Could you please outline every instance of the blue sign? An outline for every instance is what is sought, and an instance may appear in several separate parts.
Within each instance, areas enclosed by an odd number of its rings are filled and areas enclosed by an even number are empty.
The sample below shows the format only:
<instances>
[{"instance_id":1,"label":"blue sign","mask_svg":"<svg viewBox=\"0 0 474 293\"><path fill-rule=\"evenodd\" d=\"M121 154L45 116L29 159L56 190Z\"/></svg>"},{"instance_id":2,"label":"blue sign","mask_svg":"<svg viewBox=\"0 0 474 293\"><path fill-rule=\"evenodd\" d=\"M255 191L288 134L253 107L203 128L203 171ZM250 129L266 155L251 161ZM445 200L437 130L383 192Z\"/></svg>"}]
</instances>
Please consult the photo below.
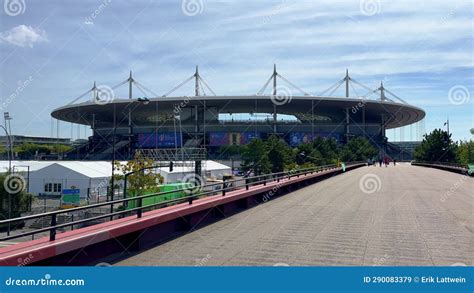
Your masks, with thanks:
<instances>
[{"instance_id":1,"label":"blue sign","mask_svg":"<svg viewBox=\"0 0 474 293\"><path fill-rule=\"evenodd\" d=\"M65 195L73 195L80 194L80 189L63 189L62 192Z\"/></svg>"},{"instance_id":2,"label":"blue sign","mask_svg":"<svg viewBox=\"0 0 474 293\"><path fill-rule=\"evenodd\" d=\"M182 138L180 133L168 132L164 132L160 133L144 133L138 134L138 141L139 147L144 148L163 148L179 146L181 143Z\"/></svg>"}]
</instances>

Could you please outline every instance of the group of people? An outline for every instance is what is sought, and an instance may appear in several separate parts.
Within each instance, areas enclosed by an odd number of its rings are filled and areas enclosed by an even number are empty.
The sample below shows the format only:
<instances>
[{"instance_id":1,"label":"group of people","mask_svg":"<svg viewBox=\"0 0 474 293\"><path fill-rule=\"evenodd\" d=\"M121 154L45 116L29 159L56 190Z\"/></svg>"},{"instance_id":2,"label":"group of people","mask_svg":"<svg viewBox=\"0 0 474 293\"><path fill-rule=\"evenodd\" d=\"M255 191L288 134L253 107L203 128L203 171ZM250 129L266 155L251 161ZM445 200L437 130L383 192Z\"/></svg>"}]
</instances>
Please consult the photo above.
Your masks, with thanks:
<instances>
[{"instance_id":1,"label":"group of people","mask_svg":"<svg viewBox=\"0 0 474 293\"><path fill-rule=\"evenodd\" d=\"M390 162L390 158L387 156L380 156L378 159L378 163L381 168L383 163L386 166L384 167L388 167L388 166ZM368 165L372 165L376 166L376 159L368 159ZM394 166L396 165L396 161L394 158L392 161Z\"/></svg>"}]
</instances>

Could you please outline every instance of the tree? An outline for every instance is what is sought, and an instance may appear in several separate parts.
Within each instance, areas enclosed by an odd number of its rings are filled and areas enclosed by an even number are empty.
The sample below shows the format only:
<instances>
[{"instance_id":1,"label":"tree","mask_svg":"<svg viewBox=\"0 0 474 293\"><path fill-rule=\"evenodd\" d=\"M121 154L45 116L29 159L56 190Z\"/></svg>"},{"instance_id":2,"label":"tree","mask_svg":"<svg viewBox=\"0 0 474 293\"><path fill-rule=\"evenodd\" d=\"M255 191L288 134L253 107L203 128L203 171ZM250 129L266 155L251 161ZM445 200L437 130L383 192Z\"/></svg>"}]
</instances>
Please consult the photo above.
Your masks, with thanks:
<instances>
[{"instance_id":1,"label":"tree","mask_svg":"<svg viewBox=\"0 0 474 293\"><path fill-rule=\"evenodd\" d=\"M317 137L313 142L313 144L315 151L315 155L312 155L312 157L318 158L317 156L319 153L319 160L317 161L317 165L322 165L335 164L338 162L339 154L339 148L336 139L332 138Z\"/></svg>"},{"instance_id":2,"label":"tree","mask_svg":"<svg viewBox=\"0 0 474 293\"><path fill-rule=\"evenodd\" d=\"M268 152L265 143L260 139L252 139L248 144L243 147L241 155L242 157L242 162L241 167L244 172L252 172L256 175L260 175L262 174L269 173L271 169L271 164L268 156Z\"/></svg>"},{"instance_id":3,"label":"tree","mask_svg":"<svg viewBox=\"0 0 474 293\"><path fill-rule=\"evenodd\" d=\"M58 144L43 144L27 143L23 143L13 148L13 152L18 154L19 159L29 159L33 158L37 154L44 154L48 155L52 153L61 154L66 152L72 149L72 147L68 145Z\"/></svg>"},{"instance_id":4,"label":"tree","mask_svg":"<svg viewBox=\"0 0 474 293\"><path fill-rule=\"evenodd\" d=\"M285 168L291 161L293 153L291 149L286 142L282 139L274 135L271 135L266 142L266 145L268 153L268 158L270 162L271 166L271 173L283 172Z\"/></svg>"},{"instance_id":5,"label":"tree","mask_svg":"<svg viewBox=\"0 0 474 293\"><path fill-rule=\"evenodd\" d=\"M457 150L457 161L462 164L470 164L474 163L474 141L460 141Z\"/></svg>"},{"instance_id":6,"label":"tree","mask_svg":"<svg viewBox=\"0 0 474 293\"><path fill-rule=\"evenodd\" d=\"M219 154L219 158L221 159L225 158L229 158L231 161L232 172L234 169L234 161L238 159L240 157L242 150L243 146L237 145L230 145L226 146L222 146L218 149L217 153Z\"/></svg>"},{"instance_id":7,"label":"tree","mask_svg":"<svg viewBox=\"0 0 474 293\"><path fill-rule=\"evenodd\" d=\"M294 150L295 160L298 165L302 165L308 163L313 162L312 156L317 156L317 155L314 151L313 145L310 143L305 143L298 145Z\"/></svg>"},{"instance_id":8,"label":"tree","mask_svg":"<svg viewBox=\"0 0 474 293\"><path fill-rule=\"evenodd\" d=\"M440 129L434 129L430 134L425 134L422 143L415 150L414 156L415 160L421 161L436 162L455 162L456 158L456 151L457 147L451 139L451 134L449 134L445 131Z\"/></svg>"},{"instance_id":9,"label":"tree","mask_svg":"<svg viewBox=\"0 0 474 293\"><path fill-rule=\"evenodd\" d=\"M115 182L125 179L125 175L131 173L127 177L127 196L138 196L143 195L147 192L159 192L158 185L163 183L163 177L159 174L154 172L153 167L157 164L152 160L142 156L138 153L137 153L134 158L125 164L121 164L120 162L115 162L115 170L121 171L121 174L116 174L114 177Z\"/></svg>"},{"instance_id":10,"label":"tree","mask_svg":"<svg viewBox=\"0 0 474 293\"><path fill-rule=\"evenodd\" d=\"M342 149L340 153L340 159L345 162L354 161L364 161L375 156L378 152L376 148L364 137L355 137L350 139L346 145Z\"/></svg>"},{"instance_id":11,"label":"tree","mask_svg":"<svg viewBox=\"0 0 474 293\"><path fill-rule=\"evenodd\" d=\"M26 181L22 175L15 173L2 173L0 176L0 219L8 219L9 211L11 211L10 218L20 217L22 212L26 212L34 199L33 195L26 192ZM21 223L13 223L14 227L22 226L25 223L19 222ZM11 208L10 210L9 203L9 198L11 198ZM5 226L0 226L0 229L5 229Z\"/></svg>"}]
</instances>

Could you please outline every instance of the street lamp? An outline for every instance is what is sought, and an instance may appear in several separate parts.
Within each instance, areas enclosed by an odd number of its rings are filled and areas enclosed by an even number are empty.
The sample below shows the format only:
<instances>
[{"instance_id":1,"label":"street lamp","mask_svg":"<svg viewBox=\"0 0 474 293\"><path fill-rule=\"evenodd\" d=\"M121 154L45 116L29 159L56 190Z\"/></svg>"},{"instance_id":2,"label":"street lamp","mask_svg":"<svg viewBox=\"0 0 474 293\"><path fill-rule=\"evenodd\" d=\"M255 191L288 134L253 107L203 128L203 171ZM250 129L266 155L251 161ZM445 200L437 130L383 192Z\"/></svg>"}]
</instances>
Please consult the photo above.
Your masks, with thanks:
<instances>
[{"instance_id":1,"label":"street lamp","mask_svg":"<svg viewBox=\"0 0 474 293\"><path fill-rule=\"evenodd\" d=\"M12 118L9 113L10 112L4 112L5 130L8 129L9 137L10 137L9 142L10 156L12 160L13 158L13 153L12 146L11 129L11 125L10 120L11 122Z\"/></svg>"},{"instance_id":2,"label":"street lamp","mask_svg":"<svg viewBox=\"0 0 474 293\"><path fill-rule=\"evenodd\" d=\"M7 149L7 151L9 163L8 174L12 173L11 172L11 160L12 160L11 156L10 156L12 152L11 151L12 150L11 139L10 135L6 127L2 125L0 125L0 129L1 128L5 131L8 142L8 143L10 150L9 152ZM8 193L8 219L12 218L11 217L11 193L8 188L8 190L6 190ZM10 234L10 221L8 224L7 236L11 235ZM7 118L5 115L5 121L7 121ZM11 119L9 116L8 118Z\"/></svg>"}]
</instances>

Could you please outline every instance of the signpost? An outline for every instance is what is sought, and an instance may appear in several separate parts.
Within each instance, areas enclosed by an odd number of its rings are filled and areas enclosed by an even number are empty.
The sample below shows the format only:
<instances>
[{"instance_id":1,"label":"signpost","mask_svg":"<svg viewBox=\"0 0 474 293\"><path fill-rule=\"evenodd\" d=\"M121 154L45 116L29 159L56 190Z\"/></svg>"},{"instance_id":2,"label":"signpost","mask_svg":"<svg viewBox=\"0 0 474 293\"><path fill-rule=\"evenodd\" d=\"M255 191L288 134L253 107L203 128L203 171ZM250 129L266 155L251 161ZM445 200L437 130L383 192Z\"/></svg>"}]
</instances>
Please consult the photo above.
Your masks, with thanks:
<instances>
[{"instance_id":1,"label":"signpost","mask_svg":"<svg viewBox=\"0 0 474 293\"><path fill-rule=\"evenodd\" d=\"M63 208L67 208L76 207L80 205L80 189L64 189L62 192L62 203L61 207Z\"/></svg>"}]
</instances>

